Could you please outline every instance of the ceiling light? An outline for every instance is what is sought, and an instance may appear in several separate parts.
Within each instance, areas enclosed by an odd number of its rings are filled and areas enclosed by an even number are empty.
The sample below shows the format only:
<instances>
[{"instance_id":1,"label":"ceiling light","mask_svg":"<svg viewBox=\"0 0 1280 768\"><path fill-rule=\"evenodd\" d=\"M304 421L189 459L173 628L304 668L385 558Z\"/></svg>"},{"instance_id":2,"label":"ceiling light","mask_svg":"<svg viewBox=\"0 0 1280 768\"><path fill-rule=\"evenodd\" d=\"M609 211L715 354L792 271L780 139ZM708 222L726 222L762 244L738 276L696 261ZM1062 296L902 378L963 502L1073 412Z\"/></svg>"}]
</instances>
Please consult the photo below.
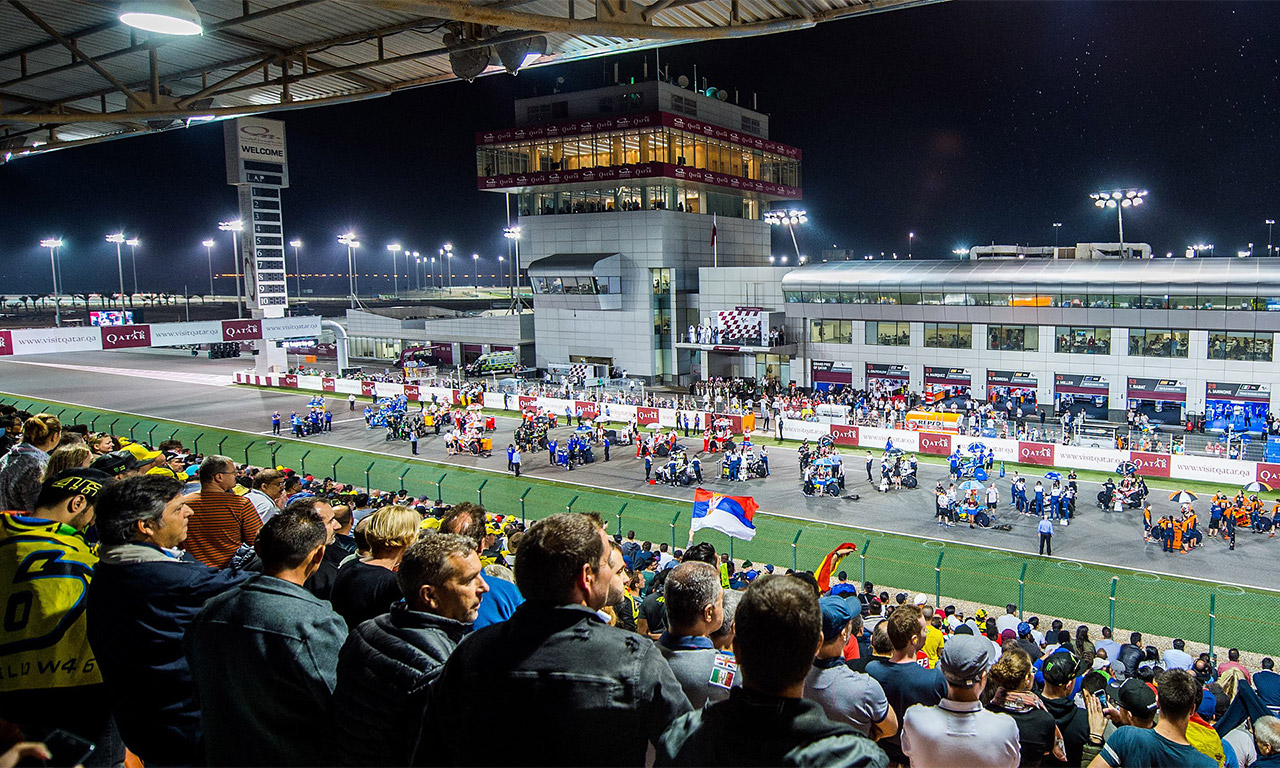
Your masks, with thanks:
<instances>
[{"instance_id":1,"label":"ceiling light","mask_svg":"<svg viewBox=\"0 0 1280 768\"><path fill-rule=\"evenodd\" d=\"M119 20L129 26L151 32L174 35L197 35L203 32L201 19L191 0L129 0L120 5Z\"/></svg>"}]
</instances>

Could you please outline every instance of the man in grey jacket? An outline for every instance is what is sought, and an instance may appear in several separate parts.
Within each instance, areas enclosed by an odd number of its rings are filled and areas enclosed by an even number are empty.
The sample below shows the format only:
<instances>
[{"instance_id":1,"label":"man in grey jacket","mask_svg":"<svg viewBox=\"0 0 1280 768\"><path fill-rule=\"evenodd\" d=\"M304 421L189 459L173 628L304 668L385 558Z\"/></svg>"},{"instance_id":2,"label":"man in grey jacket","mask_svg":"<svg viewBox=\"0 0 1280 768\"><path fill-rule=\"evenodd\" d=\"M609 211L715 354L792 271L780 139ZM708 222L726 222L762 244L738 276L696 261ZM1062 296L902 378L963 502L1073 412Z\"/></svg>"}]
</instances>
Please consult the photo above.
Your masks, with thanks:
<instances>
[{"instance_id":1,"label":"man in grey jacket","mask_svg":"<svg viewBox=\"0 0 1280 768\"><path fill-rule=\"evenodd\" d=\"M212 766L300 766L329 764L332 760L318 729L325 723L336 676L338 653L347 635L345 621L324 601L312 595L301 585L320 566L330 528L315 511L286 510L267 521L254 545L262 564L262 573L208 602L187 631L185 645L203 715L206 762Z\"/></svg>"},{"instance_id":2,"label":"man in grey jacket","mask_svg":"<svg viewBox=\"0 0 1280 768\"><path fill-rule=\"evenodd\" d=\"M694 708L701 709L707 702L725 699L736 676L736 664L731 653L722 653L716 649L710 635L721 627L724 617L723 605L724 595L718 568L702 561L687 561L673 568L664 585L664 595L669 627L658 640L659 647Z\"/></svg>"},{"instance_id":3,"label":"man in grey jacket","mask_svg":"<svg viewBox=\"0 0 1280 768\"><path fill-rule=\"evenodd\" d=\"M392 606L390 612L356 626L340 651L331 714L334 763L342 765L406 765L410 760L423 717L429 684L434 680L461 639L470 632L483 595L488 589L473 539L458 534L430 533L411 545L400 561L397 578L405 600Z\"/></svg>"},{"instance_id":4,"label":"man in grey jacket","mask_svg":"<svg viewBox=\"0 0 1280 768\"><path fill-rule=\"evenodd\" d=\"M598 516L558 512L532 524L520 545L515 574L527 601L506 621L477 630L460 642L432 688L413 762L422 765L488 765L504 761L530 765L644 765L647 744L656 741L668 723L691 708L669 666L653 643L641 636L606 624L597 613L607 604L614 576L609 567L610 544ZM519 754L497 756L491 717L499 703L503 711L520 712Z\"/></svg>"}]
</instances>

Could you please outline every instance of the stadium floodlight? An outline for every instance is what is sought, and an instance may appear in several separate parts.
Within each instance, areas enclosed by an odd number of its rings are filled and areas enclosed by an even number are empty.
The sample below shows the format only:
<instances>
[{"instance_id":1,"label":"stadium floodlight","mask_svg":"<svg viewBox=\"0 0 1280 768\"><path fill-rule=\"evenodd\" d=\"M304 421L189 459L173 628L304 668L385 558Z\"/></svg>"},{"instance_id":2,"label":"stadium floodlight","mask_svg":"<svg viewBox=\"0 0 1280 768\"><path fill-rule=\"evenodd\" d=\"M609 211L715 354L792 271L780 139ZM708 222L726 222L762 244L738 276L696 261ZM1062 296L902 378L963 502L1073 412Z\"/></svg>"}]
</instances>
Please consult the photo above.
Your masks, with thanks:
<instances>
[{"instance_id":1,"label":"stadium floodlight","mask_svg":"<svg viewBox=\"0 0 1280 768\"><path fill-rule=\"evenodd\" d=\"M185 36L202 34L203 28L200 15L190 0L130 0L119 5L118 19L126 25L149 32Z\"/></svg>"},{"instance_id":2,"label":"stadium floodlight","mask_svg":"<svg viewBox=\"0 0 1280 768\"><path fill-rule=\"evenodd\" d=\"M349 294L350 304L353 310L356 306L356 297L358 289L358 279L355 272L355 261L354 250L360 246L357 236L353 231L351 231L338 236L338 241L347 247L348 262Z\"/></svg>"},{"instance_id":3,"label":"stadium floodlight","mask_svg":"<svg viewBox=\"0 0 1280 768\"><path fill-rule=\"evenodd\" d=\"M774 226L786 226L791 236L797 259L801 258L794 230L797 226L808 222L806 211L793 209L789 210L776 209L764 212L763 220Z\"/></svg>"},{"instance_id":4,"label":"stadium floodlight","mask_svg":"<svg viewBox=\"0 0 1280 768\"><path fill-rule=\"evenodd\" d=\"M1104 191L1089 194L1095 206L1100 209L1115 209L1118 217L1119 244L1122 257L1125 251L1123 227L1123 209L1142 205L1149 191L1131 188L1118 190Z\"/></svg>"},{"instance_id":5,"label":"stadium floodlight","mask_svg":"<svg viewBox=\"0 0 1280 768\"><path fill-rule=\"evenodd\" d=\"M53 299L55 303L55 325L61 327L59 294L58 273L56 263L55 251L63 246L63 242L61 238L47 238L40 241L40 246L50 250L51 270L53 286Z\"/></svg>"},{"instance_id":6,"label":"stadium floodlight","mask_svg":"<svg viewBox=\"0 0 1280 768\"><path fill-rule=\"evenodd\" d=\"M214 288L213 273L211 251L215 244L215 242L212 238L208 238L201 242L203 246L206 247L207 255L209 278L209 294L211 297L214 293Z\"/></svg>"},{"instance_id":7,"label":"stadium floodlight","mask_svg":"<svg viewBox=\"0 0 1280 768\"><path fill-rule=\"evenodd\" d=\"M393 294L398 297L398 275L397 256L403 249L399 243L386 244L386 249L391 253L393 266Z\"/></svg>"},{"instance_id":8,"label":"stadium floodlight","mask_svg":"<svg viewBox=\"0 0 1280 768\"><path fill-rule=\"evenodd\" d=\"M297 302L301 300L301 282L300 259L300 249L303 244L300 238L296 238L289 241L289 246L295 250L295 275L296 297Z\"/></svg>"},{"instance_id":9,"label":"stadium floodlight","mask_svg":"<svg viewBox=\"0 0 1280 768\"><path fill-rule=\"evenodd\" d=\"M238 253L239 235L243 230L243 220L238 219L219 223L218 227L220 231L230 232L233 245L233 272L236 278L236 296L237 318L243 318L243 311L241 271Z\"/></svg>"},{"instance_id":10,"label":"stadium floodlight","mask_svg":"<svg viewBox=\"0 0 1280 768\"><path fill-rule=\"evenodd\" d=\"M130 246L131 250L131 261L133 276L133 293L138 294L138 286L136 266L136 249L140 242L140 238L134 237L127 240L126 244Z\"/></svg>"},{"instance_id":11,"label":"stadium floodlight","mask_svg":"<svg viewBox=\"0 0 1280 768\"><path fill-rule=\"evenodd\" d=\"M117 253L119 285L119 293L121 304L121 310L124 311L124 291L121 246L126 239L123 233L115 233L106 235L106 241L115 244Z\"/></svg>"}]
</instances>

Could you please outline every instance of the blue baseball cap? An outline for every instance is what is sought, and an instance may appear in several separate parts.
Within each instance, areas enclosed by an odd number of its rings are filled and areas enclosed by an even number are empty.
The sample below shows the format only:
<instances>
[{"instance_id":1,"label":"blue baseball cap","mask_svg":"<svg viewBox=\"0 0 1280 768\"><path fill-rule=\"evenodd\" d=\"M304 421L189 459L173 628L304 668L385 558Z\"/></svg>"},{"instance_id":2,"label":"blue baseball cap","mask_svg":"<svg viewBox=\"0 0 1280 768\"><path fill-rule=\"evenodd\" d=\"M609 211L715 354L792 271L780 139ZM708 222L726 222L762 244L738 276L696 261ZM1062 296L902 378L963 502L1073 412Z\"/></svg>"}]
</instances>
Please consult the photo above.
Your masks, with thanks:
<instances>
[{"instance_id":1,"label":"blue baseball cap","mask_svg":"<svg viewBox=\"0 0 1280 768\"><path fill-rule=\"evenodd\" d=\"M1019 636L1028 635L1031 631L1031 625L1026 622L1020 622L1017 627L1017 632Z\"/></svg>"},{"instance_id":2,"label":"blue baseball cap","mask_svg":"<svg viewBox=\"0 0 1280 768\"><path fill-rule=\"evenodd\" d=\"M844 598L833 596L820 597L819 603L822 615L823 635L824 641L829 641L839 636L853 616Z\"/></svg>"}]
</instances>

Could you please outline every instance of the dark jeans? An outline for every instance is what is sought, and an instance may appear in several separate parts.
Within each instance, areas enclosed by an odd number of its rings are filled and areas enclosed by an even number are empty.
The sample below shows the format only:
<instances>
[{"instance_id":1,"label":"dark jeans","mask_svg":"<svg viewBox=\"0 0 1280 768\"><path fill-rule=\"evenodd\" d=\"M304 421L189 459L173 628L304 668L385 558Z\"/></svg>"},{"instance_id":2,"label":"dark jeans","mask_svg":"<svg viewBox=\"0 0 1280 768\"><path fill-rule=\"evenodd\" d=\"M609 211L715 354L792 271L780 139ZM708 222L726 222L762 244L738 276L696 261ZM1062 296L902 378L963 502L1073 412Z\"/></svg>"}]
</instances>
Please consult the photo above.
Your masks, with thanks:
<instances>
[{"instance_id":1,"label":"dark jeans","mask_svg":"<svg viewBox=\"0 0 1280 768\"><path fill-rule=\"evenodd\" d=\"M1052 547L1051 543L1052 535L1041 533L1039 537L1039 555L1045 555L1052 556Z\"/></svg>"}]
</instances>

